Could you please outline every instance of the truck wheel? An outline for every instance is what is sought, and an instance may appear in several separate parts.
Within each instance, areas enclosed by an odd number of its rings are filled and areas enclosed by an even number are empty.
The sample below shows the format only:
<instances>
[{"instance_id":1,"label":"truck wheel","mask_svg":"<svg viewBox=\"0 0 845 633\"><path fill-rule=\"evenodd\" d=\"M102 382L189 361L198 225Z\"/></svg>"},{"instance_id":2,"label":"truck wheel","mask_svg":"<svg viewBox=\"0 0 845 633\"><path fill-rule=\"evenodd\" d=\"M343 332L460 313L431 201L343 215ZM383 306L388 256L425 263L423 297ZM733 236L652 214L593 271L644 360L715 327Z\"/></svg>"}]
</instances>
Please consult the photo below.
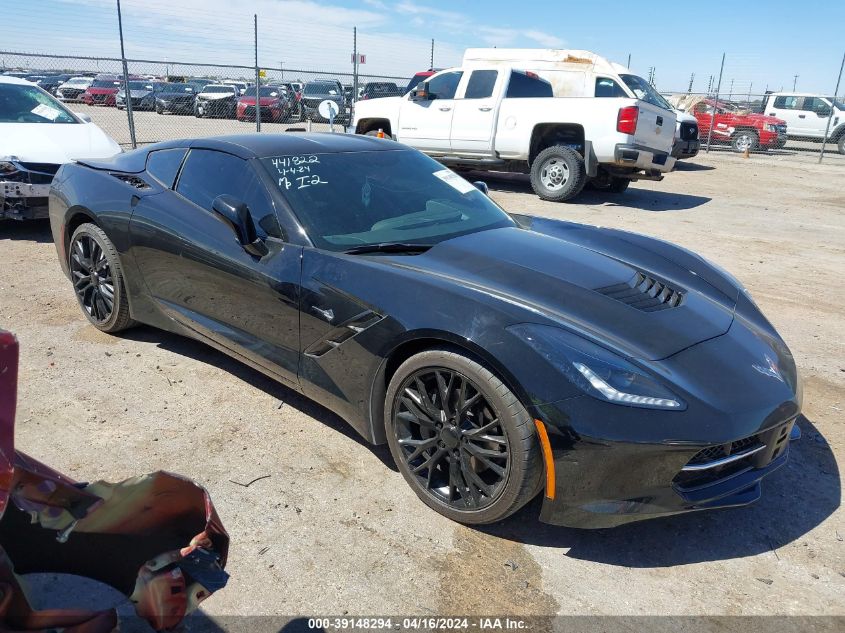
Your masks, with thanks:
<instances>
[{"instance_id":1,"label":"truck wheel","mask_svg":"<svg viewBox=\"0 0 845 633\"><path fill-rule=\"evenodd\" d=\"M838 152L841 154L845 155L845 133L843 133L840 137L838 141Z\"/></svg>"},{"instance_id":2,"label":"truck wheel","mask_svg":"<svg viewBox=\"0 0 845 633\"><path fill-rule=\"evenodd\" d=\"M584 187L587 179L585 166L583 158L573 149L558 144L545 149L539 153L532 164L530 177L533 190L543 200L559 202L572 198L579 194Z\"/></svg>"},{"instance_id":3,"label":"truck wheel","mask_svg":"<svg viewBox=\"0 0 845 633\"><path fill-rule=\"evenodd\" d=\"M732 149L736 152L754 151L758 149L759 145L759 138L756 132L749 130L738 130L733 136L731 140Z\"/></svg>"},{"instance_id":4,"label":"truck wheel","mask_svg":"<svg viewBox=\"0 0 845 633\"><path fill-rule=\"evenodd\" d=\"M611 177L593 179L590 183L590 187L598 191L601 191L620 194L625 192L632 181L628 178L624 178L609 176Z\"/></svg>"}]
</instances>

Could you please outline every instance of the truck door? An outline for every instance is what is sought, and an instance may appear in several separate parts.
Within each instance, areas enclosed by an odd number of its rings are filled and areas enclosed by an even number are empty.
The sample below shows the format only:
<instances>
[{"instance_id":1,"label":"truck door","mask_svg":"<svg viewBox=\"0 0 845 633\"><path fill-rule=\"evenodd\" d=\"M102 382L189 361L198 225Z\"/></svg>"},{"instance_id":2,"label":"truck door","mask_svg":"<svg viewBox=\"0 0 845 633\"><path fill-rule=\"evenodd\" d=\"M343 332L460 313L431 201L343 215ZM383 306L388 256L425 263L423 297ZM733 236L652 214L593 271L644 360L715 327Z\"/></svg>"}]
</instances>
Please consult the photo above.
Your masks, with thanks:
<instances>
[{"instance_id":1,"label":"truck door","mask_svg":"<svg viewBox=\"0 0 845 633\"><path fill-rule=\"evenodd\" d=\"M824 135L828 120L831 114L832 105L828 100L821 97L804 97L804 101L799 116L804 115L803 122L806 136L821 139Z\"/></svg>"},{"instance_id":2,"label":"truck door","mask_svg":"<svg viewBox=\"0 0 845 633\"><path fill-rule=\"evenodd\" d=\"M405 98L400 109L397 139L418 149L438 153L448 153L450 149L450 133L455 102L454 98L463 73L459 70L435 74L428 82L428 98L423 100L415 100L412 93Z\"/></svg>"},{"instance_id":3,"label":"truck door","mask_svg":"<svg viewBox=\"0 0 845 633\"><path fill-rule=\"evenodd\" d=\"M801 111L804 99L803 97L790 95L780 95L773 98L770 97L768 106L765 110L765 114L782 119L787 122L787 136L803 136L805 133L805 122L807 113Z\"/></svg>"},{"instance_id":4,"label":"truck door","mask_svg":"<svg viewBox=\"0 0 845 633\"><path fill-rule=\"evenodd\" d=\"M453 154L464 155L479 155L488 156L492 154L494 131L498 109L498 99L504 74L492 69L481 69L471 71L462 96L454 101L454 108L451 129L451 149Z\"/></svg>"}]
</instances>

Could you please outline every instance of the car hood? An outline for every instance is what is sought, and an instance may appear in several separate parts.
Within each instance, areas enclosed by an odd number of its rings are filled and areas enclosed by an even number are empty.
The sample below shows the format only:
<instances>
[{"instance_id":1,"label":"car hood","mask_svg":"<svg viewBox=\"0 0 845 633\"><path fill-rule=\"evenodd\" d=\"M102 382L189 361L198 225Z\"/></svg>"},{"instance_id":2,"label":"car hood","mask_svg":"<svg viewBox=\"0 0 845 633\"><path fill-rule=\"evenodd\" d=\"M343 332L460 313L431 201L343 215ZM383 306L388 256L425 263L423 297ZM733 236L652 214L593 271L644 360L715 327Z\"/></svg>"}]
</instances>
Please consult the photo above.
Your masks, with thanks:
<instances>
[{"instance_id":1,"label":"car hood","mask_svg":"<svg viewBox=\"0 0 845 633\"><path fill-rule=\"evenodd\" d=\"M157 95L159 99L171 99L181 97L193 98L195 96L193 92L179 91L172 92L161 92Z\"/></svg>"},{"instance_id":2,"label":"car hood","mask_svg":"<svg viewBox=\"0 0 845 633\"><path fill-rule=\"evenodd\" d=\"M260 97L259 99L260 105L270 105L275 103L284 99L284 97L281 96L277 97ZM242 97L239 99L239 103L246 105L255 105L255 97Z\"/></svg>"},{"instance_id":3,"label":"car hood","mask_svg":"<svg viewBox=\"0 0 845 633\"><path fill-rule=\"evenodd\" d=\"M321 101L325 100L329 100L337 102L343 101L343 97L339 95L332 95L324 94L326 95L314 94L307 95L303 95L303 98L313 102L317 100Z\"/></svg>"},{"instance_id":4,"label":"car hood","mask_svg":"<svg viewBox=\"0 0 845 633\"><path fill-rule=\"evenodd\" d=\"M747 114L725 114L721 116L729 118L734 122L740 122L749 123L761 127L766 124L770 124L781 125L787 123L782 119L766 115L754 113L749 113Z\"/></svg>"},{"instance_id":5,"label":"car hood","mask_svg":"<svg viewBox=\"0 0 845 633\"><path fill-rule=\"evenodd\" d=\"M100 88L88 87L87 90L90 94L115 94L118 92L118 88Z\"/></svg>"},{"instance_id":6,"label":"car hood","mask_svg":"<svg viewBox=\"0 0 845 633\"><path fill-rule=\"evenodd\" d=\"M153 93L152 91L146 90L133 90L129 92L133 98L143 98ZM125 91L121 90L116 94L119 96L125 96Z\"/></svg>"},{"instance_id":7,"label":"car hood","mask_svg":"<svg viewBox=\"0 0 845 633\"><path fill-rule=\"evenodd\" d=\"M230 93L199 93L198 97L199 96L204 99L211 100L216 100L220 99L231 98L235 96L234 94Z\"/></svg>"},{"instance_id":8,"label":"car hood","mask_svg":"<svg viewBox=\"0 0 845 633\"><path fill-rule=\"evenodd\" d=\"M511 305L524 308L523 320L537 322L552 321L613 347L632 357L649 360L663 359L702 341L724 334L733 322L735 300L709 284L693 271L656 254L650 249L617 239L605 239L600 247L592 247L571 239L527 229L508 227L471 234L442 242L422 255L386 258L393 264L417 269L420 273L445 277L471 290L497 297ZM680 305L651 312L641 310L598 290L630 283L639 273L659 280L683 295Z\"/></svg>"},{"instance_id":9,"label":"car hood","mask_svg":"<svg viewBox=\"0 0 845 633\"><path fill-rule=\"evenodd\" d=\"M62 164L78 158L94 158L111 156L121 151L119 145L93 123L68 124L46 123L0 123L0 157L13 156L24 162L32 162Z\"/></svg>"}]
</instances>

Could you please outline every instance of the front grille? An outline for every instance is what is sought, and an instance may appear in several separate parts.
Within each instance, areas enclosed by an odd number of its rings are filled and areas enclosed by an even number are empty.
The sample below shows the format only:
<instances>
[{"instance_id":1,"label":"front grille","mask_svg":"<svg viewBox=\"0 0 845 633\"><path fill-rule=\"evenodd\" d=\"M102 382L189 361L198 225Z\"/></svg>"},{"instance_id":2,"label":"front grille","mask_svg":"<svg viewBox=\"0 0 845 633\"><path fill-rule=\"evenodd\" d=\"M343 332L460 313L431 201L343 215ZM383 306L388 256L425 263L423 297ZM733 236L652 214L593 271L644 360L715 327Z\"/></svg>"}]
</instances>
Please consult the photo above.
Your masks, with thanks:
<instances>
[{"instance_id":1,"label":"front grille","mask_svg":"<svg viewBox=\"0 0 845 633\"><path fill-rule=\"evenodd\" d=\"M694 140L698 140L698 127L697 123L691 122L682 122L680 126L680 138L685 141Z\"/></svg>"},{"instance_id":2,"label":"front grille","mask_svg":"<svg viewBox=\"0 0 845 633\"><path fill-rule=\"evenodd\" d=\"M255 115L255 106L247 105L244 110L244 115L248 117L254 117Z\"/></svg>"},{"instance_id":3,"label":"front grille","mask_svg":"<svg viewBox=\"0 0 845 633\"><path fill-rule=\"evenodd\" d=\"M690 460L689 465L702 465L707 464L731 455L735 455L744 451L762 445L757 435L753 435L727 444L713 446L703 449Z\"/></svg>"},{"instance_id":4,"label":"front grille","mask_svg":"<svg viewBox=\"0 0 845 633\"><path fill-rule=\"evenodd\" d=\"M683 293L679 290L675 289L664 283L641 272L637 272L627 283L622 283L596 289L596 291L610 298L621 302L631 307L647 312L653 312L680 306L683 300Z\"/></svg>"}]
</instances>

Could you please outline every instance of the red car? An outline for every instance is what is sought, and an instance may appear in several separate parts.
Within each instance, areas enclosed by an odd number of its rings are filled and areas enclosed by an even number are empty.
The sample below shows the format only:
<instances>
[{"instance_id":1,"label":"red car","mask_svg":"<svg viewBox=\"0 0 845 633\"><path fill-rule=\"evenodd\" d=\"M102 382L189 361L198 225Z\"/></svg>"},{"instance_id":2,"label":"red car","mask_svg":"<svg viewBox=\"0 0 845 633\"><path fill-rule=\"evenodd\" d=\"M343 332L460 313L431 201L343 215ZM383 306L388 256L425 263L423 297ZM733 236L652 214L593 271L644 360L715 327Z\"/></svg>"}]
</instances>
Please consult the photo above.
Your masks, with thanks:
<instances>
[{"instance_id":1,"label":"red car","mask_svg":"<svg viewBox=\"0 0 845 633\"><path fill-rule=\"evenodd\" d=\"M263 86L258 89L258 98L262 121L280 123L288 120L291 113L291 103L284 89L277 86ZM245 95L239 98L237 102L236 117L238 121L256 121L256 105L255 88L249 88Z\"/></svg>"},{"instance_id":2,"label":"red car","mask_svg":"<svg viewBox=\"0 0 845 633\"><path fill-rule=\"evenodd\" d=\"M80 96L81 102L87 105L94 105L115 106L116 95L122 85L122 80L116 76L108 77L102 76L96 78L92 84Z\"/></svg>"},{"instance_id":3,"label":"red car","mask_svg":"<svg viewBox=\"0 0 845 633\"><path fill-rule=\"evenodd\" d=\"M687 105L686 110L696 117L699 127L699 138L705 143L713 120L711 142L729 143L734 150L740 152L781 148L785 145L787 126L785 121L771 116L753 113L744 110L734 109L731 105L709 99L699 99Z\"/></svg>"}]
</instances>

